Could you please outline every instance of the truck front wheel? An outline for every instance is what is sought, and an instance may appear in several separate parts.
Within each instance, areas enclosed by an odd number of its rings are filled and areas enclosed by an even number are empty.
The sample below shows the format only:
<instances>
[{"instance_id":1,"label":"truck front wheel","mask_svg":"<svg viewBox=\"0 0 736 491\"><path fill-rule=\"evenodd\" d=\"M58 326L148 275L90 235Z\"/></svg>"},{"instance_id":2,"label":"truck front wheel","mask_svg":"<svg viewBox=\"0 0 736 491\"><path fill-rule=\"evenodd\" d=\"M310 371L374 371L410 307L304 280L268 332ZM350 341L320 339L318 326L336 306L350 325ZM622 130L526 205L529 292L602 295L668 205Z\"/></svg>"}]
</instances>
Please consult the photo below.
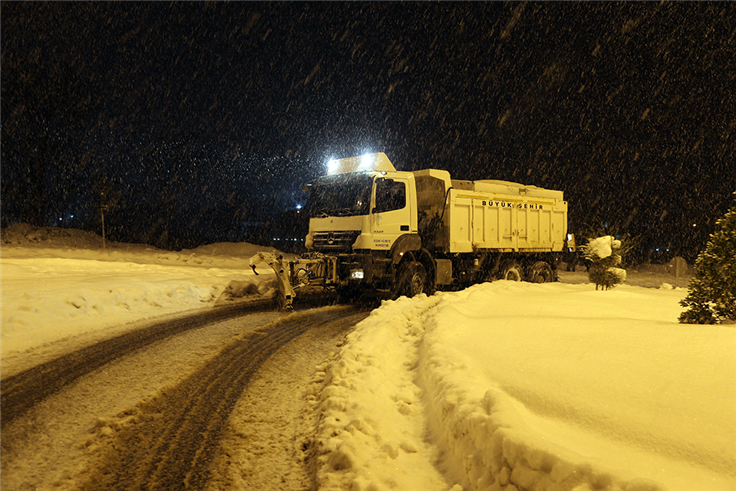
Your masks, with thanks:
<instances>
[{"instance_id":1,"label":"truck front wheel","mask_svg":"<svg viewBox=\"0 0 736 491\"><path fill-rule=\"evenodd\" d=\"M425 292L426 284L426 271L424 267L420 262L413 261L401 267L399 274L397 286L397 292L398 296L405 295L410 298Z\"/></svg>"}]
</instances>

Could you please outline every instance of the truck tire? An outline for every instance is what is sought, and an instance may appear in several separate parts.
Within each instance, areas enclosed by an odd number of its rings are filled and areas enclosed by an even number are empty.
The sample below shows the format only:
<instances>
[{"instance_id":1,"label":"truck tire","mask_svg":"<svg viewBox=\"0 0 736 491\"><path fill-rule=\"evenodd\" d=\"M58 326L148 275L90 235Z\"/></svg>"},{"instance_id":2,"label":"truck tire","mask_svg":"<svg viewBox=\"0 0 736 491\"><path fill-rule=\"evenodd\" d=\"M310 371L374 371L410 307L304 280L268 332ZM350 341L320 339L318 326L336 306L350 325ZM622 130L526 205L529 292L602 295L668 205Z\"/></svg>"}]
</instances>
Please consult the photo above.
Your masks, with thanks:
<instances>
[{"instance_id":1,"label":"truck tire","mask_svg":"<svg viewBox=\"0 0 736 491\"><path fill-rule=\"evenodd\" d=\"M500 279L504 280L515 281L522 281L522 269L518 262L514 261L508 261L503 264L501 270L501 274Z\"/></svg>"},{"instance_id":2,"label":"truck tire","mask_svg":"<svg viewBox=\"0 0 736 491\"><path fill-rule=\"evenodd\" d=\"M538 283L542 283L551 282L555 280L555 275L553 270L549 263L542 261L538 261L533 264L529 271L528 280L529 282Z\"/></svg>"},{"instance_id":3,"label":"truck tire","mask_svg":"<svg viewBox=\"0 0 736 491\"><path fill-rule=\"evenodd\" d=\"M423 265L417 261L412 261L400 267L400 269L397 286L397 293L399 296L404 295L410 298L425 292L426 286L426 271Z\"/></svg>"}]
</instances>

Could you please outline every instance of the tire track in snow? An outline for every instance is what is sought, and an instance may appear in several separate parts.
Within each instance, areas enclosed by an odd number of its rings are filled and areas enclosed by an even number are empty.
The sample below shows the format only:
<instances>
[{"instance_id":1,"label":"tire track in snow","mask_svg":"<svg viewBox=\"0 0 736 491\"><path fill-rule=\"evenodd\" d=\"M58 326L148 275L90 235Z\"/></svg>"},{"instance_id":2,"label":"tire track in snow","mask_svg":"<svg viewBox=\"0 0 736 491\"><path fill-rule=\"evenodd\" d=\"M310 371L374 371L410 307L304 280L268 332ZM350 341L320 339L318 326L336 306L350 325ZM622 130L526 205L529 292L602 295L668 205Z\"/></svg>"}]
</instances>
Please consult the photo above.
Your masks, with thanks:
<instances>
[{"instance_id":1,"label":"tire track in snow","mask_svg":"<svg viewBox=\"0 0 736 491\"><path fill-rule=\"evenodd\" d=\"M210 461L216 453L224 426L230 413L252 378L267 359L289 342L313 328L347 329L367 316L368 312L351 313L350 308L297 314L253 332L228 345L203 368L190 376L177 386L163 392L154 400L140 404L131 419L110 441L102 463L91 474L83 489L204 489L210 477Z\"/></svg>"},{"instance_id":2,"label":"tire track in snow","mask_svg":"<svg viewBox=\"0 0 736 491\"><path fill-rule=\"evenodd\" d=\"M251 313L274 309L274 300L264 300L213 309L182 318L178 318L126 333L80 349L2 380L0 395L0 405L2 412L1 427L4 428L14 420L35 405L80 378L116 359L155 342L185 331L202 327L206 324L220 321Z\"/></svg>"}]
</instances>

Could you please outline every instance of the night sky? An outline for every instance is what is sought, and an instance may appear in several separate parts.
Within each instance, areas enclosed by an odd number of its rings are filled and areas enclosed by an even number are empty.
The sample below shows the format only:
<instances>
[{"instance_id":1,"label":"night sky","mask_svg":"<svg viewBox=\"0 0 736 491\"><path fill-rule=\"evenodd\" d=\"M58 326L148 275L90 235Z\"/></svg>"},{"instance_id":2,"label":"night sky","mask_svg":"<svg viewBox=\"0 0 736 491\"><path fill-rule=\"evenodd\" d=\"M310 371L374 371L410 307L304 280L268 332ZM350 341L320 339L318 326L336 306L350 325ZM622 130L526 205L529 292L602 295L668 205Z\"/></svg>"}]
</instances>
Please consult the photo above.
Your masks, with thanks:
<instances>
[{"instance_id":1,"label":"night sky","mask_svg":"<svg viewBox=\"0 0 736 491\"><path fill-rule=\"evenodd\" d=\"M732 202L736 183L736 5L729 3L580 2L524 3L252 3L2 2L2 162L2 227L21 222L101 231L100 206L105 205L108 238L177 248L224 240L255 240L261 223L283 234L296 231L293 209L302 202L301 185L325 172L327 159L384 151L400 171L439 167L462 179L501 179L563 190L570 207L570 229L580 235L604 230L637 238L637 256L656 259L667 249L692 261Z\"/></svg>"}]
</instances>

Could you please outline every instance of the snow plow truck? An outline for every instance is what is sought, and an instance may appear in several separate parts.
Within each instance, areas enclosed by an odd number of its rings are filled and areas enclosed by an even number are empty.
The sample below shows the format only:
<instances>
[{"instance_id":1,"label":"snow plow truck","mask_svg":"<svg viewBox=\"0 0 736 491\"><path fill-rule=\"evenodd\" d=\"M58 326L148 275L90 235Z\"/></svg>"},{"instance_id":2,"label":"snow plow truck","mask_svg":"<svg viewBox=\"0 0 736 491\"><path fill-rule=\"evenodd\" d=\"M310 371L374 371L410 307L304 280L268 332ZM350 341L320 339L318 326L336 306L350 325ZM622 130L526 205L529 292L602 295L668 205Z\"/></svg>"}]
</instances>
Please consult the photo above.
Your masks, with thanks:
<instances>
[{"instance_id":1,"label":"snow plow truck","mask_svg":"<svg viewBox=\"0 0 736 491\"><path fill-rule=\"evenodd\" d=\"M273 253L258 253L249 260L253 270L259 262L267 262L277 274L283 307L290 308L297 288L309 285L351 293L366 288L391 291L396 295L414 296L423 293L431 294L437 289L461 288L475 283L502 279L518 281L549 282L556 280L556 254L566 249L568 207L561 191L497 180L466 181L452 179L447 170L397 171L383 152L331 161L328 165L328 174L305 186L309 193L309 230L305 243L308 252L290 262Z\"/></svg>"}]
</instances>

